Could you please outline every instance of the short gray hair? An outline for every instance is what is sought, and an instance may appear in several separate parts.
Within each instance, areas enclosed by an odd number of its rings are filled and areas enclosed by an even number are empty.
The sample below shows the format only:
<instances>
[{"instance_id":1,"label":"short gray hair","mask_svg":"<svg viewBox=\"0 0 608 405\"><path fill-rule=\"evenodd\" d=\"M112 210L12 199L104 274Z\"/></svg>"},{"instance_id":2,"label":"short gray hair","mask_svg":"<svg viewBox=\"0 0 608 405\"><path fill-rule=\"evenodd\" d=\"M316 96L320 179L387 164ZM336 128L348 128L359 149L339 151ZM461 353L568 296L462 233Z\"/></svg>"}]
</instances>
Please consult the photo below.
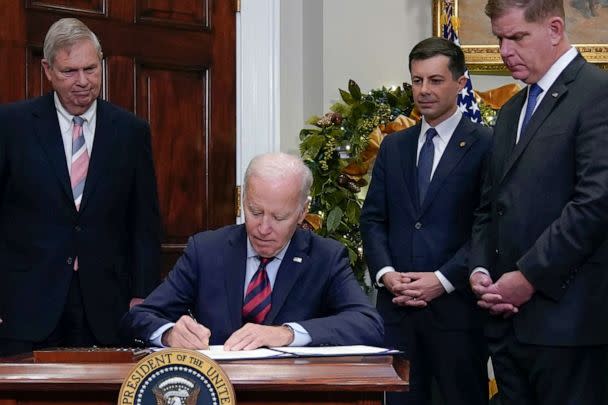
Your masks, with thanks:
<instances>
[{"instance_id":1,"label":"short gray hair","mask_svg":"<svg viewBox=\"0 0 608 405\"><path fill-rule=\"evenodd\" d=\"M54 23L49 29L46 35L43 48L44 57L50 66L53 65L56 55L59 50L68 48L78 42L85 40L91 41L97 51L100 61L102 57L102 51L100 43L96 35L83 23L79 20L74 18L62 18Z\"/></svg>"},{"instance_id":2,"label":"short gray hair","mask_svg":"<svg viewBox=\"0 0 608 405\"><path fill-rule=\"evenodd\" d=\"M269 180L276 179L283 179L290 178L301 180L300 193L300 200L302 207L306 206L309 200L310 191L313 181L312 173L300 157L280 152L278 153L268 153L255 156L250 162L245 173L243 189L243 198L245 198L249 179L253 176Z\"/></svg>"}]
</instances>

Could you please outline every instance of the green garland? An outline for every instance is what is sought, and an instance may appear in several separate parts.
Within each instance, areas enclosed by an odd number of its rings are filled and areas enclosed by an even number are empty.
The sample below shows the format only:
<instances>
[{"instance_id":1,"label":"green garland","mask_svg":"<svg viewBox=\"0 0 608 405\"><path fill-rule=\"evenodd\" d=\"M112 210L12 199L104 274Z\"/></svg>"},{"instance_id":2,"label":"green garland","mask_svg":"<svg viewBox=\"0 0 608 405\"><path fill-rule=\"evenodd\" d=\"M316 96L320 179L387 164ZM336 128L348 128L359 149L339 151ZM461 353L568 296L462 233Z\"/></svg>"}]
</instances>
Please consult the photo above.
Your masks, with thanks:
<instances>
[{"instance_id":1,"label":"green garland","mask_svg":"<svg viewBox=\"0 0 608 405\"><path fill-rule=\"evenodd\" d=\"M315 231L323 236L335 239L341 242L347 247L351 265L359 282L364 286L365 268L362 255L362 246L359 228L359 218L364 196L359 191L368 183L365 178L354 179L344 174L342 170L350 164L361 164L361 155L368 145L370 132L379 125L391 122L399 115L409 116L413 107L411 87L405 83L403 87L373 90L368 94L362 94L360 87L351 79L348 84L348 91L339 89L342 101L331 106L330 112L321 117L313 116L306 122L313 127L302 129L300 133L300 151L303 159L313 173L312 199L309 213L320 215L323 224Z\"/></svg>"},{"instance_id":2,"label":"green garland","mask_svg":"<svg viewBox=\"0 0 608 405\"><path fill-rule=\"evenodd\" d=\"M361 177L350 177L343 172L348 165L362 163L362 154L368 146L370 133L377 127L391 122L401 115L409 117L414 107L411 86L405 82L402 87L375 89L366 94L362 94L359 86L353 80L349 80L348 91L339 89L342 101L331 106L330 111L321 117L313 116L305 123L311 126L300 131L300 152L304 161L311 170L314 178L311 194L310 213L321 217L320 226L315 231L320 235L338 240L347 247L351 265L358 280L366 289L370 286L364 282L366 266L363 260L361 236L359 230L359 218L365 194L361 189L367 185L368 175ZM480 103L483 118L486 125L493 123L495 111Z\"/></svg>"}]
</instances>

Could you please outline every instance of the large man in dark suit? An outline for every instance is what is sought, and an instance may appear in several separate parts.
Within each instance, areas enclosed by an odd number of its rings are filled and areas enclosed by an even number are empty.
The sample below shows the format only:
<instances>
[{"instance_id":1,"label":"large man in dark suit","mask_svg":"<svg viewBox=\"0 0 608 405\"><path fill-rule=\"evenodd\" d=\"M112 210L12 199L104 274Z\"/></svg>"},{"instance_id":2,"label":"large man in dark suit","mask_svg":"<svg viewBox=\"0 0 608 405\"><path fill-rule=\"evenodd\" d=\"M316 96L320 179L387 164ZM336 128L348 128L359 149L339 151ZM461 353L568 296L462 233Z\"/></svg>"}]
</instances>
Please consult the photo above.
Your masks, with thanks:
<instances>
[{"instance_id":1,"label":"large man in dark suit","mask_svg":"<svg viewBox=\"0 0 608 405\"><path fill-rule=\"evenodd\" d=\"M565 33L564 10L562 0L536 0L530 1L490 0L486 7L493 31L499 40L501 56L514 77L529 85L501 108L495 129L495 139L487 181L483 186L482 201L472 240L471 285L480 297L479 304L494 315L488 324L487 333L502 404L608 404L606 377L608 366L608 149L608 74L587 63L569 43Z\"/></svg>"},{"instance_id":2,"label":"large man in dark suit","mask_svg":"<svg viewBox=\"0 0 608 405\"><path fill-rule=\"evenodd\" d=\"M18 353L49 346L78 346L119 344L118 325L129 305L146 296L155 286L159 276L160 220L148 125L131 114L97 98L101 84L101 50L97 37L77 19L61 19L50 28L45 39L43 68L54 89L51 94L31 100L0 107L0 319L0 354Z\"/></svg>"},{"instance_id":3,"label":"large man in dark suit","mask_svg":"<svg viewBox=\"0 0 608 405\"><path fill-rule=\"evenodd\" d=\"M185 251L168 277L142 304L133 308L123 320L124 331L130 338L162 346L180 347L196 349L206 348L210 344L223 344L227 350L255 349L262 346L382 344L383 322L354 278L345 247L336 241L322 238L298 227L306 215L312 174L299 158L284 154L266 154L254 158L246 171L243 195L245 223L198 234L191 238Z\"/></svg>"},{"instance_id":4,"label":"large man in dark suit","mask_svg":"<svg viewBox=\"0 0 608 405\"><path fill-rule=\"evenodd\" d=\"M474 211L477 206L484 159L491 143L491 131L463 117L456 104L457 96L466 83L464 56L460 48L449 41L439 38L429 38L416 45L409 55L414 101L423 116L422 122L412 128L390 135L383 140L373 171L371 183L361 216L361 228L365 254L372 279L380 286L377 306L385 321L386 345L403 348L411 361L410 393L387 395L390 404L430 404L431 378L436 378L445 403L467 405L488 403L487 357L481 329L481 314L468 287L468 265L469 243Z\"/></svg>"}]
</instances>

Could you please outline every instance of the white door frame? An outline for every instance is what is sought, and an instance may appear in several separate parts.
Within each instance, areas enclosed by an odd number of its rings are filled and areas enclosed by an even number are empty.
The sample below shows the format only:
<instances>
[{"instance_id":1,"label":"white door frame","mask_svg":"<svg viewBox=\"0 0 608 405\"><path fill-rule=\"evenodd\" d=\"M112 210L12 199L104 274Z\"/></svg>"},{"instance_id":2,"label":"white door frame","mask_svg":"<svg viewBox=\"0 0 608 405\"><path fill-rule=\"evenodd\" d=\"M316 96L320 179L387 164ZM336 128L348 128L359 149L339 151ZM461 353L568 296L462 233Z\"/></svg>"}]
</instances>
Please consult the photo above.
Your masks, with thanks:
<instances>
[{"instance_id":1,"label":"white door frame","mask_svg":"<svg viewBox=\"0 0 608 405\"><path fill-rule=\"evenodd\" d=\"M237 14L237 79L237 112L236 173L237 185L242 185L244 172L251 158L259 153L280 151L280 0L241 0L241 12ZM237 223L242 222L242 216L236 219Z\"/></svg>"}]
</instances>

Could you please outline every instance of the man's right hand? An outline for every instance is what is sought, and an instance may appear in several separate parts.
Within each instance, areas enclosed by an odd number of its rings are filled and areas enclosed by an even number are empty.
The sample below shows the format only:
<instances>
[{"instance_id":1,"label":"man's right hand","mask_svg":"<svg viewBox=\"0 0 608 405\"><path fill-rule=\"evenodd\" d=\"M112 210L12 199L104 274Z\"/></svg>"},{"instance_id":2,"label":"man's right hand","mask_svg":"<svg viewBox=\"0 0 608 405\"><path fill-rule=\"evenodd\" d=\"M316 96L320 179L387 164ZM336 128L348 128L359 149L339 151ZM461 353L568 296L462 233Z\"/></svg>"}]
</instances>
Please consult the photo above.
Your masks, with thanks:
<instances>
[{"instance_id":1,"label":"man's right hand","mask_svg":"<svg viewBox=\"0 0 608 405\"><path fill-rule=\"evenodd\" d=\"M406 283L412 282L410 278L404 276L404 273L395 271L391 271L386 273L381 277L381 281L385 288L395 296L402 295L403 292L407 287Z\"/></svg>"},{"instance_id":2,"label":"man's right hand","mask_svg":"<svg viewBox=\"0 0 608 405\"><path fill-rule=\"evenodd\" d=\"M490 292L489 288L493 283L491 277L485 273L480 271L476 271L469 278L471 288L475 295L479 298L484 294Z\"/></svg>"},{"instance_id":3,"label":"man's right hand","mask_svg":"<svg viewBox=\"0 0 608 405\"><path fill-rule=\"evenodd\" d=\"M183 315L179 319L174 326L163 333L162 340L163 345L167 347L175 347L198 350L209 348L209 341L211 333L209 329L195 321L191 316Z\"/></svg>"}]
</instances>

